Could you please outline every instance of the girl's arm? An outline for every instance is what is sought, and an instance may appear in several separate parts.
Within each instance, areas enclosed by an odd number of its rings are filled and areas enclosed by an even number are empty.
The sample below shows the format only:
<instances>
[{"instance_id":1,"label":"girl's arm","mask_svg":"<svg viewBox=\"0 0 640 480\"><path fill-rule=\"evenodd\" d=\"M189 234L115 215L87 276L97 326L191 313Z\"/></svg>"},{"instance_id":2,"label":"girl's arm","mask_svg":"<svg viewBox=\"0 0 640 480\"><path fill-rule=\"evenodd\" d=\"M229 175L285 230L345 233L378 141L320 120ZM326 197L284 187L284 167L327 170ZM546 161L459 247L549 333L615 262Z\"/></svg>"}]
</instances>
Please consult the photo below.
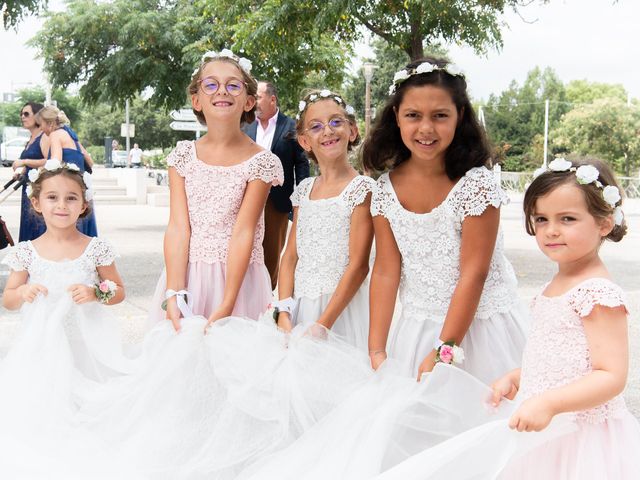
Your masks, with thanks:
<instances>
[{"instance_id":1,"label":"girl's arm","mask_svg":"<svg viewBox=\"0 0 640 480\"><path fill-rule=\"evenodd\" d=\"M122 280L116 267L114 262L109 265L96 267L100 281L109 280L115 283L117 287L114 296L105 303L107 305L114 305L123 301L125 297L125 291ZM75 304L83 304L98 301L95 291L95 285L73 284L68 289Z\"/></svg>"},{"instance_id":2,"label":"girl's arm","mask_svg":"<svg viewBox=\"0 0 640 480\"><path fill-rule=\"evenodd\" d=\"M369 351L372 367L377 369L380 364L386 359L386 344L395 306L397 292L400 280L401 268L401 255L397 245L390 224L384 216L375 216L372 221L374 229L376 246L376 256L371 277L369 306L370 310Z\"/></svg>"},{"instance_id":3,"label":"girl's arm","mask_svg":"<svg viewBox=\"0 0 640 480\"><path fill-rule=\"evenodd\" d=\"M79 143L81 152L82 152L85 162L90 168L93 167L94 163L92 158L90 154L81 143Z\"/></svg>"},{"instance_id":4,"label":"girl's arm","mask_svg":"<svg viewBox=\"0 0 640 480\"><path fill-rule=\"evenodd\" d=\"M49 137L50 141L49 155L48 156L52 159L57 159L62 161L63 148L62 147L62 136L67 133L62 130L56 130L51 133Z\"/></svg>"},{"instance_id":5,"label":"girl's arm","mask_svg":"<svg viewBox=\"0 0 640 480\"><path fill-rule=\"evenodd\" d=\"M46 162L49 150L50 143L48 135L42 134L40 142L40 150L43 158L39 159L20 159L15 161L13 165L14 170L22 166L27 166L31 168L39 168L43 166Z\"/></svg>"},{"instance_id":6,"label":"girl's arm","mask_svg":"<svg viewBox=\"0 0 640 480\"><path fill-rule=\"evenodd\" d=\"M16 271L12 270L7 280L2 299L3 306L9 310L15 310L20 308L24 302L32 303L40 292L45 295L49 292L43 285L27 283L29 275L27 271Z\"/></svg>"},{"instance_id":7,"label":"girl's arm","mask_svg":"<svg viewBox=\"0 0 640 480\"><path fill-rule=\"evenodd\" d=\"M245 276L249 263L258 221L263 212L270 189L271 184L258 179L249 182L232 232L227 257L225 285L222 303L218 307L209 317L209 324L221 318L231 315L236 301L237 296Z\"/></svg>"},{"instance_id":8,"label":"girl's arm","mask_svg":"<svg viewBox=\"0 0 640 480\"><path fill-rule=\"evenodd\" d=\"M467 332L475 315L490 267L498 231L500 216L499 208L488 206L480 216L469 216L464 219L462 225L459 280L453 293L441 333L439 338L443 341L453 341L459 346ZM434 348L423 361L418 372L418 380L423 373L431 371L435 365L436 352Z\"/></svg>"},{"instance_id":9,"label":"girl's arm","mask_svg":"<svg viewBox=\"0 0 640 480\"><path fill-rule=\"evenodd\" d=\"M326 308L317 322L325 327L330 329L357 292L369 271L369 259L373 236L373 227L370 209L371 194L369 194L363 203L355 207L351 216L349 244L349 262Z\"/></svg>"},{"instance_id":10,"label":"girl's arm","mask_svg":"<svg viewBox=\"0 0 640 480\"><path fill-rule=\"evenodd\" d=\"M625 386L628 372L628 337L626 309L622 306L608 308L597 304L588 316L582 318L592 362L592 372L565 386L549 390L524 402L511 418L509 426L520 431L538 431L544 429L555 415L566 412L573 412L593 408L606 402L622 392Z\"/></svg>"},{"instance_id":11,"label":"girl's arm","mask_svg":"<svg viewBox=\"0 0 640 480\"><path fill-rule=\"evenodd\" d=\"M280 300L293 297L294 289L295 270L298 260L296 239L298 212L298 207L294 207L293 212L293 221L287 241L285 250L281 259L280 263L278 279L278 292ZM290 331L292 327L290 316L288 312L281 312L278 316L278 326L286 331Z\"/></svg>"},{"instance_id":12,"label":"girl's arm","mask_svg":"<svg viewBox=\"0 0 640 480\"><path fill-rule=\"evenodd\" d=\"M188 208L184 180L178 173L174 167L169 167L170 209L169 220L164 238L164 258L166 269L166 288L178 291L183 290L186 286L186 282L190 237L191 233ZM177 298L173 296L167 300L167 317L173 324L176 331L180 331L180 312L177 305Z\"/></svg>"}]
</instances>

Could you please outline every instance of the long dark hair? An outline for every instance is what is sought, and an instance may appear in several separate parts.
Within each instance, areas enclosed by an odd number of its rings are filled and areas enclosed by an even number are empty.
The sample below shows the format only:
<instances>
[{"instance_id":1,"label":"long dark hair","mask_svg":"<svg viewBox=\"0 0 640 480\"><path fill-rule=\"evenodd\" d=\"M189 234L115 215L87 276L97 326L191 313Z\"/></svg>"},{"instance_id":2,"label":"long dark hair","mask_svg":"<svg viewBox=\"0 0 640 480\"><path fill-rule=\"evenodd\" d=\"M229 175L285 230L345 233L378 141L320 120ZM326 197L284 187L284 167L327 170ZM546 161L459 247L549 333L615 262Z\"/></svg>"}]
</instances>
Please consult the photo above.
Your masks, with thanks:
<instances>
[{"instance_id":1,"label":"long dark hair","mask_svg":"<svg viewBox=\"0 0 640 480\"><path fill-rule=\"evenodd\" d=\"M466 81L463 75L453 75L442 69L450 62L439 58L426 57L410 63L405 69L413 72L421 63L428 62L441 68L430 72L412 75L397 86L395 92L389 99L363 146L363 163L368 170L381 171L394 168L410 158L411 153L402 140L395 113L399 108L408 89L428 85L436 86L447 91L456 107L459 118L454 137L445 154L445 170L451 181L460 178L469 170L474 167L486 165L490 157L490 149L487 139L468 98Z\"/></svg>"}]
</instances>

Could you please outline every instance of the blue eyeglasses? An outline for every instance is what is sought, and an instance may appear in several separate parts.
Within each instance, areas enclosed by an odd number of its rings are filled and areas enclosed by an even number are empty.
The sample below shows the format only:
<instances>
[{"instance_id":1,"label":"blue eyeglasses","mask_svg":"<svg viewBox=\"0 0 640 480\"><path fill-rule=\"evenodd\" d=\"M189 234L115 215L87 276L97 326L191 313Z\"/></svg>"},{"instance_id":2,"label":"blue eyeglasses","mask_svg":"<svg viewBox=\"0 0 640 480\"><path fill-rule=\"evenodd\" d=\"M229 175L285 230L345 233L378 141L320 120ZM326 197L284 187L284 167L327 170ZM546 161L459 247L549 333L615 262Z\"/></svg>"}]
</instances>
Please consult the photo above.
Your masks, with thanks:
<instances>
[{"instance_id":1,"label":"blue eyeglasses","mask_svg":"<svg viewBox=\"0 0 640 480\"><path fill-rule=\"evenodd\" d=\"M199 81L201 90L204 94L208 95L212 95L216 93L220 88L221 84L218 80L212 77L205 77ZM239 96L246 87L246 83L240 80L232 79L227 82L224 86L227 93L232 96Z\"/></svg>"},{"instance_id":2,"label":"blue eyeglasses","mask_svg":"<svg viewBox=\"0 0 640 480\"><path fill-rule=\"evenodd\" d=\"M309 127L304 130L304 132L308 132L314 136L320 135L328 126L333 133L348 124L348 119L341 117L334 117L326 123L327 124L318 121L314 121L309 124Z\"/></svg>"}]
</instances>

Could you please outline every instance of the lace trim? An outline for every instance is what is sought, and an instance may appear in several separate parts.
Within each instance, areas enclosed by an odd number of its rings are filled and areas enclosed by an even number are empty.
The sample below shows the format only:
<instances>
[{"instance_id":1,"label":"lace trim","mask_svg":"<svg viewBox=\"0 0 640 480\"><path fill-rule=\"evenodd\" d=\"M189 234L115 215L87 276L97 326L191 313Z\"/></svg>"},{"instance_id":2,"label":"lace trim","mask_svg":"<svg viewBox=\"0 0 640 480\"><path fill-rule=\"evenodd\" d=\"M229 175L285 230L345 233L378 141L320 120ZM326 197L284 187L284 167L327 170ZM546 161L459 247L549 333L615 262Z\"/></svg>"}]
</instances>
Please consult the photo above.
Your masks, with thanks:
<instances>
[{"instance_id":1,"label":"lace trim","mask_svg":"<svg viewBox=\"0 0 640 480\"><path fill-rule=\"evenodd\" d=\"M307 197L310 186L313 185L314 179L316 177L308 177L300 182L295 188L290 198L291 203L294 207L298 207L302 199Z\"/></svg>"},{"instance_id":2,"label":"lace trim","mask_svg":"<svg viewBox=\"0 0 640 480\"><path fill-rule=\"evenodd\" d=\"M1 263L8 266L13 271L28 271L33 261L33 253L27 242L23 241L12 247L8 251Z\"/></svg>"},{"instance_id":3,"label":"lace trim","mask_svg":"<svg viewBox=\"0 0 640 480\"><path fill-rule=\"evenodd\" d=\"M168 167L174 167L177 173L182 177L186 177L186 167L193 159L193 141L184 140L178 142L176 146L169 154L166 159Z\"/></svg>"},{"instance_id":4,"label":"lace trim","mask_svg":"<svg viewBox=\"0 0 640 480\"><path fill-rule=\"evenodd\" d=\"M607 279L601 278L594 278L586 281L576 287L569 292L568 302L576 314L582 317L588 316L596 305L614 308L620 306L624 306L627 311L625 294L619 286Z\"/></svg>"},{"instance_id":5,"label":"lace trim","mask_svg":"<svg viewBox=\"0 0 640 480\"><path fill-rule=\"evenodd\" d=\"M377 183L369 177L363 176L357 176L352 180L350 184L345 190L342 196L352 213L356 207L364 202L369 194L372 193Z\"/></svg>"},{"instance_id":6,"label":"lace trim","mask_svg":"<svg viewBox=\"0 0 640 480\"><path fill-rule=\"evenodd\" d=\"M276 155L269 151L264 151L259 153L252 158L249 165L249 172L248 181L260 180L273 186L282 185L284 181L284 173L281 161Z\"/></svg>"},{"instance_id":7,"label":"lace trim","mask_svg":"<svg viewBox=\"0 0 640 480\"><path fill-rule=\"evenodd\" d=\"M459 181L463 184L454 186L455 191L451 199L451 203L458 212L464 217L482 215L488 206L499 208L500 206L509 202L509 198L505 192L501 189L497 182L493 173L484 167L475 167L466 172L465 176Z\"/></svg>"},{"instance_id":8,"label":"lace trim","mask_svg":"<svg viewBox=\"0 0 640 480\"><path fill-rule=\"evenodd\" d=\"M86 253L87 258L94 262L95 266L107 266L112 265L117 257L119 256L110 242L104 239L96 238L88 247Z\"/></svg>"}]
</instances>

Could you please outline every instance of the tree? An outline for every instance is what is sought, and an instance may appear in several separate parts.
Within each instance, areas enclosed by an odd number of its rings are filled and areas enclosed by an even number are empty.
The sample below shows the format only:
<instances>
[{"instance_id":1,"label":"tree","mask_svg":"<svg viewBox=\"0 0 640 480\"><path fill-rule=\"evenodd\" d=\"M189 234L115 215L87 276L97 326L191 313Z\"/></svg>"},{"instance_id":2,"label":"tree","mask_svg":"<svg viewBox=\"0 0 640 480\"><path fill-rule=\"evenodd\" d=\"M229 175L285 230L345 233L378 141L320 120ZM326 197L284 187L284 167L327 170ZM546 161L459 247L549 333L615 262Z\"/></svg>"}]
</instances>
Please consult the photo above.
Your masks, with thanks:
<instances>
[{"instance_id":1,"label":"tree","mask_svg":"<svg viewBox=\"0 0 640 480\"><path fill-rule=\"evenodd\" d=\"M573 153L581 155L596 155L610 162L616 170L630 176L632 170L640 166L640 109L635 105L630 106L618 99L612 98L603 98L586 105L579 105L564 116L559 126L553 131L551 136L554 146L564 153Z\"/></svg>"},{"instance_id":2,"label":"tree","mask_svg":"<svg viewBox=\"0 0 640 480\"><path fill-rule=\"evenodd\" d=\"M558 124L562 116L569 108L566 98L566 92L563 84L553 69L547 68L543 70L537 67L528 73L527 78L521 87L513 80L508 89L498 96L491 95L485 107L485 114L487 131L492 142L502 150L506 148L505 169L518 171L535 168L542 162L542 158L533 156L535 150L533 141L536 135L544 135L544 125L545 100L550 99L549 118L550 128Z\"/></svg>"},{"instance_id":3,"label":"tree","mask_svg":"<svg viewBox=\"0 0 640 480\"><path fill-rule=\"evenodd\" d=\"M566 96L568 101L574 104L581 104L592 103L595 99L614 98L625 102L627 98L627 93L622 84L609 84L594 82L590 82L586 80L575 80L568 83L566 87Z\"/></svg>"},{"instance_id":4,"label":"tree","mask_svg":"<svg viewBox=\"0 0 640 480\"><path fill-rule=\"evenodd\" d=\"M347 48L329 35L314 28L306 32L293 31L289 25L260 45L241 45L235 38L240 27L231 20L237 7L225 10L220 0L201 2L185 0L115 0L111 2L100 2L96 0L70 0L66 11L49 14L42 29L32 42L43 58L52 83L62 87L78 82L82 84L80 94L87 104L96 104L102 101L117 104L146 90L151 91L150 103L167 109L185 106L187 86L194 68L205 51L231 48L253 60L255 77L272 79L279 87L285 109L296 106L300 88L310 72L319 72L326 78L338 83L342 81ZM244 25L238 16L239 25ZM224 18L217 12L224 12Z\"/></svg>"},{"instance_id":5,"label":"tree","mask_svg":"<svg viewBox=\"0 0 640 480\"><path fill-rule=\"evenodd\" d=\"M25 102L32 101L40 103L44 103L45 99L45 93L44 88L41 87L31 88L22 89L17 92L18 100L10 103L0 104L0 126L13 126L20 125L20 111ZM52 100L56 101L57 107L63 110L73 125L80 120L80 100L76 97L69 94L66 90L54 89L52 92Z\"/></svg>"},{"instance_id":6,"label":"tree","mask_svg":"<svg viewBox=\"0 0 640 480\"><path fill-rule=\"evenodd\" d=\"M5 0L0 3L0 11L2 14L3 27L6 29L13 27L15 28L20 21L26 16L39 13L48 3L46 0Z\"/></svg>"}]
</instances>

